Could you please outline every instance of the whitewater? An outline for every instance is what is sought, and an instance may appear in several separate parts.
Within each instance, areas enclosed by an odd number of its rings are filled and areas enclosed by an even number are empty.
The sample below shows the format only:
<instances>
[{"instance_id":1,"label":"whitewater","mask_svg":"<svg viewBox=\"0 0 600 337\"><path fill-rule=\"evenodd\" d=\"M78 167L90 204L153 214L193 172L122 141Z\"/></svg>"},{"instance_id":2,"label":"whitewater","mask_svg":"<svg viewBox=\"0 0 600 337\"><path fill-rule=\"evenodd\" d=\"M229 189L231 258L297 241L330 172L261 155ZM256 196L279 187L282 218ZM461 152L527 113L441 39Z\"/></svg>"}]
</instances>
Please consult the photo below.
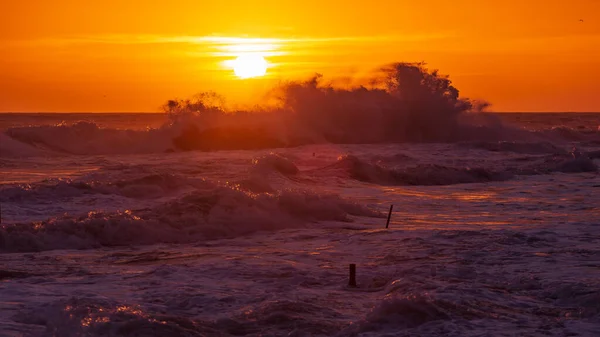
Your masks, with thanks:
<instances>
[{"instance_id":1,"label":"whitewater","mask_svg":"<svg viewBox=\"0 0 600 337\"><path fill-rule=\"evenodd\" d=\"M451 141L421 141L338 144L328 141L248 150L188 151L173 145L182 128L164 126L168 118L160 114L0 114L0 207L0 336L586 336L600 336L600 114L500 114L496 116L503 129L501 140L473 134ZM357 264L357 288L348 287L348 264ZM388 230L385 226L390 205L394 206Z\"/></svg>"}]
</instances>

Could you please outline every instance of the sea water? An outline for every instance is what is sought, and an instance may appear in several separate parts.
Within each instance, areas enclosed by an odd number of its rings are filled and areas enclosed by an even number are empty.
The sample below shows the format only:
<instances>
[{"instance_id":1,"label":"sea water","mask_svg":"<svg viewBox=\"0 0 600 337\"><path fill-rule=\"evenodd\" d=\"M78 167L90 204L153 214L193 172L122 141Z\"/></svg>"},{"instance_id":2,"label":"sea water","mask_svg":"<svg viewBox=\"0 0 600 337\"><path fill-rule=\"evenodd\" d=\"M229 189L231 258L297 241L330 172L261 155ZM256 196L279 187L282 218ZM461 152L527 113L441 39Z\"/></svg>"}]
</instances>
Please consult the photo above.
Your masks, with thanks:
<instances>
[{"instance_id":1,"label":"sea water","mask_svg":"<svg viewBox=\"0 0 600 337\"><path fill-rule=\"evenodd\" d=\"M532 136L494 141L476 139L449 143L343 144L322 143L297 147L246 151L172 151L169 133L160 128L167 118L157 114L0 114L0 196L2 223L0 229L0 336L546 336L600 336L600 114L501 114L502 123ZM356 264L357 287L348 287L348 264ZM385 226L390 204L394 206L388 230Z\"/></svg>"}]
</instances>

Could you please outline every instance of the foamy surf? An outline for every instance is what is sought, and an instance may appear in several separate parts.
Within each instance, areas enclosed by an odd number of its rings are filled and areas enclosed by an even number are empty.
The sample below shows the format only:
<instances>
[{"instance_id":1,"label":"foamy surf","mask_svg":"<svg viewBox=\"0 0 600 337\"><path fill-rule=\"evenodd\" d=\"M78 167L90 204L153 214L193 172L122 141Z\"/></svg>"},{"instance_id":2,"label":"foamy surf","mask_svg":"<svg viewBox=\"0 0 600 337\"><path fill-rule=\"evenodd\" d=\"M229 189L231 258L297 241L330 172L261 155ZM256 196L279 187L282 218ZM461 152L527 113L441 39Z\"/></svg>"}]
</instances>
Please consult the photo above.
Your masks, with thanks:
<instances>
[{"instance_id":1,"label":"foamy surf","mask_svg":"<svg viewBox=\"0 0 600 337\"><path fill-rule=\"evenodd\" d=\"M519 136L502 140L479 137L472 127L467 139L444 142L399 142L372 144L315 144L273 149L216 151L168 151L180 129L124 130L105 125L77 125L60 137L58 126L17 132L19 136L3 143L0 157L2 222L0 226L0 335L46 336L215 335L415 336L503 334L594 336L600 323L598 237L600 214L597 131L573 128L575 135L538 126L549 122L545 116L531 129L516 127ZM86 132L114 139L100 145L78 141ZM348 288L348 266L351 262L357 265L357 288ZM384 229L390 204L394 205L389 229ZM4 148L18 149L5 156Z\"/></svg>"}]
</instances>

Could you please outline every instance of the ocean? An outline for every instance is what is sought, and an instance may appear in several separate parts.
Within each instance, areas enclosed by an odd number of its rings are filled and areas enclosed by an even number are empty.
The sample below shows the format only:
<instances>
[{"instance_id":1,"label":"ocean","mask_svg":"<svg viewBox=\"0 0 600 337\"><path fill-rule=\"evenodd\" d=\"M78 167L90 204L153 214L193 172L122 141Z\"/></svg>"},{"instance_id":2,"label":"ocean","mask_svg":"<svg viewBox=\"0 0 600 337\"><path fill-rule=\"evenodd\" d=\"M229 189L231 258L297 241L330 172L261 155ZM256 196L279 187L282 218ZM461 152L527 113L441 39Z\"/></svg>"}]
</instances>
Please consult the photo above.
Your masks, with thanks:
<instances>
[{"instance_id":1,"label":"ocean","mask_svg":"<svg viewBox=\"0 0 600 337\"><path fill-rule=\"evenodd\" d=\"M455 141L349 142L315 142L283 147L243 150L185 151L172 145L174 137L182 130L171 127L165 114L0 114L0 177L0 336L600 336L600 113L519 113L494 115L494 125L478 133L465 134ZM356 287L349 287L349 264L356 264ZM393 208L388 229L386 224L391 204Z\"/></svg>"}]
</instances>

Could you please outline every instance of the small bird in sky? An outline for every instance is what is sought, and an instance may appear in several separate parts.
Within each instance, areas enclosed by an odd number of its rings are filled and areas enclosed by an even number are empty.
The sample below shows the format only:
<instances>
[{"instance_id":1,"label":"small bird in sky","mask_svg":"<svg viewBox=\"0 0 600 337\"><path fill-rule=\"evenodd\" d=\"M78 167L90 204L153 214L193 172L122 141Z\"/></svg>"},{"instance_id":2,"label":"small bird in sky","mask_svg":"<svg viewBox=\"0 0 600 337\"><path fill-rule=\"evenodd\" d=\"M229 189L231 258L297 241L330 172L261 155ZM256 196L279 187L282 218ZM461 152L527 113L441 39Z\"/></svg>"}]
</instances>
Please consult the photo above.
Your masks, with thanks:
<instances>
[{"instance_id":1,"label":"small bird in sky","mask_svg":"<svg viewBox=\"0 0 600 337\"><path fill-rule=\"evenodd\" d=\"M581 22L584 22L584 20L582 19L578 20Z\"/></svg>"}]
</instances>

